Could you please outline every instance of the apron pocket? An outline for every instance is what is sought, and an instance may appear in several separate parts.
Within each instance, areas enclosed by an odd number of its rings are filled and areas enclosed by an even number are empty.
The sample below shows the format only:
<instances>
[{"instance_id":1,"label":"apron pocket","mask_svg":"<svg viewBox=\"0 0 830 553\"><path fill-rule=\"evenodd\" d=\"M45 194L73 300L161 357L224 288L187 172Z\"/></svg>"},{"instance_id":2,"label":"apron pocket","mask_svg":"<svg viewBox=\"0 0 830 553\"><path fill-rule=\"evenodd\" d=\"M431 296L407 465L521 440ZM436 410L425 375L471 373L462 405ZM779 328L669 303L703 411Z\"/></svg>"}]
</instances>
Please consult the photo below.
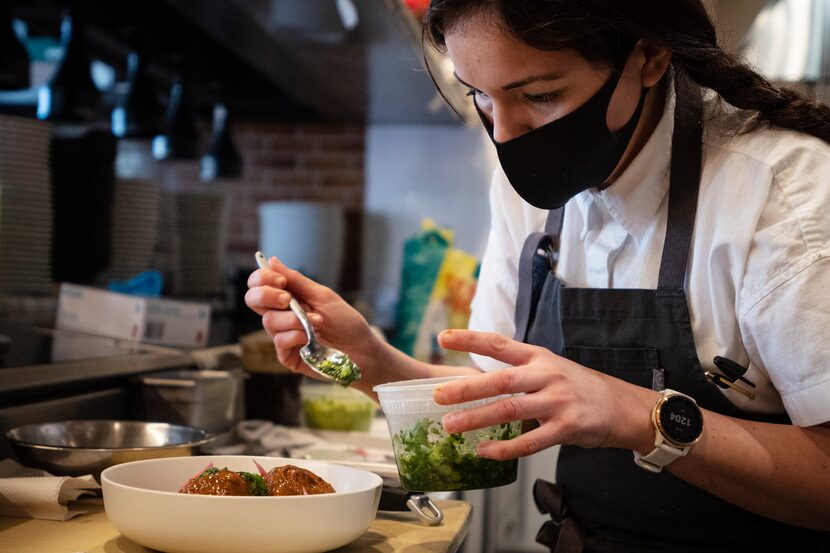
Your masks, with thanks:
<instances>
[{"instance_id":1,"label":"apron pocket","mask_svg":"<svg viewBox=\"0 0 830 553\"><path fill-rule=\"evenodd\" d=\"M664 377L664 371L660 366L658 348L648 347L622 348L609 348L582 346L567 346L563 352L563 356L582 365L633 384L652 389L661 390L665 388Z\"/></svg>"}]
</instances>

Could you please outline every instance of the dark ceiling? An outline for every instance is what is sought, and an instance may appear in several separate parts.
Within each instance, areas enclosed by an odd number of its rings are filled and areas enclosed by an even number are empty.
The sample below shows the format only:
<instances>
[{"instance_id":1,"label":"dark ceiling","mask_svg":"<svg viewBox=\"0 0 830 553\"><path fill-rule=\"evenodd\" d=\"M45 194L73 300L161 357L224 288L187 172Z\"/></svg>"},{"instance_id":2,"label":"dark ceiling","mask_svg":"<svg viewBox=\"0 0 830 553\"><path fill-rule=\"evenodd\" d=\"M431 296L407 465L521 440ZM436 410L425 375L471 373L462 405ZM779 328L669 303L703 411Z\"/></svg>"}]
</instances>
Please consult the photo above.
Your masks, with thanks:
<instances>
[{"instance_id":1,"label":"dark ceiling","mask_svg":"<svg viewBox=\"0 0 830 553\"><path fill-rule=\"evenodd\" d=\"M74 4L83 11L87 24L87 43L91 56L115 68L118 82L124 80L126 75L127 54L134 50L142 51L148 63L148 71L162 103L174 78L182 73L187 77L198 111L206 117L217 100L224 99L238 119L314 120L323 118L318 111L283 91L244 60L227 49L174 6L176 0L120 0L115 2L100 0L79 0ZM13 16L27 23L30 36L50 36L59 39L61 19L71 3L57 0L11 0Z\"/></svg>"},{"instance_id":2,"label":"dark ceiling","mask_svg":"<svg viewBox=\"0 0 830 553\"><path fill-rule=\"evenodd\" d=\"M62 14L71 4L82 10L87 21L87 38L90 54L114 67L119 81L125 78L127 54L139 48L148 62L148 71L162 103L175 76L185 74L199 113L208 118L212 104L222 98L237 119L278 120L317 120L355 122L432 123L458 122L458 118L439 102L428 74L423 69L417 26L398 0L353 0L361 20L358 26L333 42L317 41L275 26L272 20L287 0L3 0L11 3L13 16L27 23L29 36L48 35L58 38ZM324 3L317 5L335 6L335 0L290 0ZM452 96L454 83L442 83L442 88Z\"/></svg>"}]
</instances>

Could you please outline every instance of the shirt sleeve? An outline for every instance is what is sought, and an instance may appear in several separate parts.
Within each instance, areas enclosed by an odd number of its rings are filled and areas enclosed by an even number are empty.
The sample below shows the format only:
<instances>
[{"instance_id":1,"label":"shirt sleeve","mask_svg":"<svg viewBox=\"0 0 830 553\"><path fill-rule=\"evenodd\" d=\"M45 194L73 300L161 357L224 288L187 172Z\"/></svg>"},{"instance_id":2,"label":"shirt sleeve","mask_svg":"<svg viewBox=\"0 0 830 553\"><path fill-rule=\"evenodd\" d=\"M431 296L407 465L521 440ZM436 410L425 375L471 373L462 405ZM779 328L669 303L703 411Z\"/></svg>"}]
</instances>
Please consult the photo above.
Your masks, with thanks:
<instances>
[{"instance_id":1,"label":"shirt sleeve","mask_svg":"<svg viewBox=\"0 0 830 553\"><path fill-rule=\"evenodd\" d=\"M754 363L766 372L780 395L785 408L793 423L799 426L813 426L830 421L830 352L827 341L830 322L830 259L816 254L808 263L794 269L797 273L778 286L755 305L744 318L741 325L747 352Z\"/></svg>"},{"instance_id":2,"label":"shirt sleeve","mask_svg":"<svg viewBox=\"0 0 830 553\"><path fill-rule=\"evenodd\" d=\"M799 426L813 426L830 421L830 296L830 220L825 212L830 199L830 189L825 183L830 166L830 151L825 144L812 144L802 141L805 145L791 150L774 165L774 180L766 210L759 220L744 275L739 312L740 331L751 362L767 374L792 422Z\"/></svg>"},{"instance_id":3,"label":"shirt sleeve","mask_svg":"<svg viewBox=\"0 0 830 553\"><path fill-rule=\"evenodd\" d=\"M485 332L492 332L512 337L515 331L514 314L517 289L518 255L512 242L509 226L510 220L510 203L505 201L501 192L502 185L497 170L492 180L489 194L491 211L491 224L475 295L472 301L468 329ZM492 358L471 354L472 359L480 369L488 371L504 368L506 365Z\"/></svg>"}]
</instances>

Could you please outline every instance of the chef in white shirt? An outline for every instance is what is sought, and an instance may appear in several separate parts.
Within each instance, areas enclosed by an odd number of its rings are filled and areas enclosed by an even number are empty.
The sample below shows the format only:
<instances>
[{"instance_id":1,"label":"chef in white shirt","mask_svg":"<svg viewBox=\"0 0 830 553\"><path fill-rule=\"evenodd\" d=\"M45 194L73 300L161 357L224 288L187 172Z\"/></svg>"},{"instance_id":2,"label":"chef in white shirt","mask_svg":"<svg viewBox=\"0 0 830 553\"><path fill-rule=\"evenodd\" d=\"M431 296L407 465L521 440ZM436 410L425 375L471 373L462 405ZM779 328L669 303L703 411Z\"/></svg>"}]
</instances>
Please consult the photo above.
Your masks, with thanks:
<instances>
[{"instance_id":1,"label":"chef in white shirt","mask_svg":"<svg viewBox=\"0 0 830 553\"><path fill-rule=\"evenodd\" d=\"M297 354L306 337L288 308L288 291L306 305L320 339L346 352L363 368L364 378L354 386L370 394L373 385L390 381L455 374L474 375L438 388L434 399L449 404L509 393L524 394L443 417L444 429L454 433L517 419L536 421L536 427L511 440L480 444L480 456L508 460L562 444L555 484L539 480L533 490L538 506L552 516L537 537L553 551L826 551L830 546L830 320L830 218L826 213L830 200L830 108L775 87L718 48L714 28L700 0L584 0L433 0L425 21L429 41L448 54L498 152L500 164L491 185L491 229L468 330L446 330L439 338L443 347L472 353L475 368L436 366L407 357L373 335L366 321L337 295L272 258L269 268L252 273L246 303L261 315L283 364L308 374Z\"/></svg>"}]
</instances>

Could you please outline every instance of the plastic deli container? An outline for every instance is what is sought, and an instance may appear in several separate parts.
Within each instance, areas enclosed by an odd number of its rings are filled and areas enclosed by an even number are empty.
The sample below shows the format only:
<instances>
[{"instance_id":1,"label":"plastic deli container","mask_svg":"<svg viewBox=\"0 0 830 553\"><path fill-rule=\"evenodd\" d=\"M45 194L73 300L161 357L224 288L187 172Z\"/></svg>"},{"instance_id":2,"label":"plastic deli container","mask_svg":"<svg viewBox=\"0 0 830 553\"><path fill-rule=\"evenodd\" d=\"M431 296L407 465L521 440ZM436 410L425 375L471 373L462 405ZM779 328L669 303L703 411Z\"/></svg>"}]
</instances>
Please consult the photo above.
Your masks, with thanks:
<instances>
[{"instance_id":1,"label":"plastic deli container","mask_svg":"<svg viewBox=\"0 0 830 553\"><path fill-rule=\"evenodd\" d=\"M466 490L495 487L511 483L517 478L518 460L498 461L479 457L474 451L480 441L512 439L521 433L521 421L495 425L467 432L450 434L444 431L440 420L445 413L482 406L508 396L502 396L452 405L439 405L433 401L433 390L440 384L461 379L466 376L455 376L395 382L374 387L387 420L402 486L411 491L441 491Z\"/></svg>"},{"instance_id":2,"label":"plastic deli container","mask_svg":"<svg viewBox=\"0 0 830 553\"><path fill-rule=\"evenodd\" d=\"M336 384L316 383L309 383L300 385L300 393L304 423L307 427L328 430L353 431L368 431L377 409L377 404L371 399L359 391Z\"/></svg>"}]
</instances>

